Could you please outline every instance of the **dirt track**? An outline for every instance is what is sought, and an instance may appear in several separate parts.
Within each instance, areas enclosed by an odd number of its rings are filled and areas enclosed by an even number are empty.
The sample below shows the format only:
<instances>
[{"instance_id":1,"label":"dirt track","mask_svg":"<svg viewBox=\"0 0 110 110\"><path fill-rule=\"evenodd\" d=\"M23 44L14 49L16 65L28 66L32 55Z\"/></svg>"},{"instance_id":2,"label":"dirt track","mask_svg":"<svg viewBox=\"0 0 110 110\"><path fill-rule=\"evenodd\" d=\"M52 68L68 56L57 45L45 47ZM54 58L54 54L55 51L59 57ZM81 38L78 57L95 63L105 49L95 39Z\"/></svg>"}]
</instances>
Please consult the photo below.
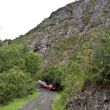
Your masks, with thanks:
<instances>
[{"instance_id":1,"label":"dirt track","mask_svg":"<svg viewBox=\"0 0 110 110\"><path fill-rule=\"evenodd\" d=\"M36 98L32 101L27 104L21 109L18 110L52 110L51 107L56 95L56 93L54 92L49 91L42 89L40 89L41 95Z\"/></svg>"}]
</instances>

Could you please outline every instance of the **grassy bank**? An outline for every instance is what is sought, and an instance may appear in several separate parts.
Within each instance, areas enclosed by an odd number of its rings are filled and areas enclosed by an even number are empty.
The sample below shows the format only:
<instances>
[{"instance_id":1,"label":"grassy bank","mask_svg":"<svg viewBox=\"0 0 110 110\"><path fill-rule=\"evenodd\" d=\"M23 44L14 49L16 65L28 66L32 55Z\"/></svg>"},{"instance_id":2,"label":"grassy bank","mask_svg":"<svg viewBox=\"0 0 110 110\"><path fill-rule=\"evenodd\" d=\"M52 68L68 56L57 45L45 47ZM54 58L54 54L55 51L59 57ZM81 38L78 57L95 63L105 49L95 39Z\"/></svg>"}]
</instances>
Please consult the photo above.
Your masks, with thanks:
<instances>
[{"instance_id":1,"label":"grassy bank","mask_svg":"<svg viewBox=\"0 0 110 110\"><path fill-rule=\"evenodd\" d=\"M63 107L61 95L62 94L58 93L55 100L54 101L53 105L52 106L52 110L63 110L64 107Z\"/></svg>"},{"instance_id":2,"label":"grassy bank","mask_svg":"<svg viewBox=\"0 0 110 110\"><path fill-rule=\"evenodd\" d=\"M40 95L41 94L37 91L33 93L33 94L23 98L19 99L17 99L7 105L3 106L4 105L0 105L0 110L17 110L21 108L22 108L22 106L26 104L30 101L34 99L36 97Z\"/></svg>"}]
</instances>

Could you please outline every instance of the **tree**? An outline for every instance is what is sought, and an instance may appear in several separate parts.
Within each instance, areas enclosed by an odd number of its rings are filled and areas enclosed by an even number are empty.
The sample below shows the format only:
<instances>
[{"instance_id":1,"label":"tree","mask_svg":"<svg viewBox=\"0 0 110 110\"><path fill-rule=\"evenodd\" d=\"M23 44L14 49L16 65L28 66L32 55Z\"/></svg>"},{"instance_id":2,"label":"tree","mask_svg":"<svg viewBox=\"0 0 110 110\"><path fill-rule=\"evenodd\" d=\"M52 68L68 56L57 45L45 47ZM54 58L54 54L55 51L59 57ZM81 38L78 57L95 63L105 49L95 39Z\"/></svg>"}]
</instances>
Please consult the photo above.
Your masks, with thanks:
<instances>
[{"instance_id":1,"label":"tree","mask_svg":"<svg viewBox=\"0 0 110 110\"><path fill-rule=\"evenodd\" d=\"M18 44L20 45L16 44L9 44L11 45L1 47L0 50L0 72L2 72L14 67L14 66L18 66L19 68L23 69L25 65L25 59L24 58L25 54L23 50L23 45Z\"/></svg>"},{"instance_id":2,"label":"tree","mask_svg":"<svg viewBox=\"0 0 110 110\"><path fill-rule=\"evenodd\" d=\"M39 70L40 66L40 62L39 58L36 53L32 52L28 52L25 57L25 61L26 71L30 72L30 73L34 74Z\"/></svg>"}]
</instances>

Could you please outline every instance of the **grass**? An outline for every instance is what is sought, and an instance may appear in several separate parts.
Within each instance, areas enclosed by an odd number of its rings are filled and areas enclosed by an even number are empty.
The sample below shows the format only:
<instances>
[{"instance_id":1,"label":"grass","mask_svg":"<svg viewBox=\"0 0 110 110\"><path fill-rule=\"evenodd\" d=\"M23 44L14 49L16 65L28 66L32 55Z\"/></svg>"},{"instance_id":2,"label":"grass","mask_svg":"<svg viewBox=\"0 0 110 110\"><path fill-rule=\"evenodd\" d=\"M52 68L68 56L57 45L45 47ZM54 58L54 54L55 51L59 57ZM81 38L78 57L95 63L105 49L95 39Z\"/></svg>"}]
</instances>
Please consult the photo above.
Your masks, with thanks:
<instances>
[{"instance_id":1,"label":"grass","mask_svg":"<svg viewBox=\"0 0 110 110\"><path fill-rule=\"evenodd\" d=\"M52 110L64 110L64 107L62 102L61 93L57 93L56 100L55 98L54 102L52 106Z\"/></svg>"},{"instance_id":2,"label":"grass","mask_svg":"<svg viewBox=\"0 0 110 110\"><path fill-rule=\"evenodd\" d=\"M3 106L4 105L0 105L0 110L17 110L21 108L30 101L34 99L36 97L40 95L41 94L37 91L33 93L33 94L26 97L20 99L16 99L12 102L7 105Z\"/></svg>"}]
</instances>

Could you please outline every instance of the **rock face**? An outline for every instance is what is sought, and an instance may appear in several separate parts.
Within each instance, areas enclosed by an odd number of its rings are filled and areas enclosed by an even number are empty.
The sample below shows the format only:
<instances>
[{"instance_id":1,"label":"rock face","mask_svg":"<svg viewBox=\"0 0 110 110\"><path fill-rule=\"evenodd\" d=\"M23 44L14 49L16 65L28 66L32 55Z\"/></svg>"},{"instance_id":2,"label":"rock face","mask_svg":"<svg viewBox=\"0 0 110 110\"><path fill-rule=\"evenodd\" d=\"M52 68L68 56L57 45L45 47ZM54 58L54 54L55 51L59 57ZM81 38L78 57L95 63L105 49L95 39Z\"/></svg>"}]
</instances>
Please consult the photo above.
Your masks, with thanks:
<instances>
[{"instance_id":1,"label":"rock face","mask_svg":"<svg viewBox=\"0 0 110 110\"><path fill-rule=\"evenodd\" d=\"M79 96L72 98L66 106L66 110L110 110L110 88L103 89L99 90L99 89L92 88L92 89L87 90L80 94Z\"/></svg>"},{"instance_id":2,"label":"rock face","mask_svg":"<svg viewBox=\"0 0 110 110\"><path fill-rule=\"evenodd\" d=\"M108 27L110 24L110 1L108 0L80 0L73 3L66 5L66 6L59 9L51 14L49 18L45 19L44 21L35 28L27 33L23 38L24 39L28 42L32 43L32 47L35 52L39 53L40 56L44 59L46 64L57 63L67 60L69 55L73 54L74 50L74 44L72 45L67 45L70 43L69 41L64 50L63 42L64 44L65 40L68 40L72 38L72 37L80 35L81 33L85 33L86 34L93 29L99 27Z\"/></svg>"}]
</instances>

